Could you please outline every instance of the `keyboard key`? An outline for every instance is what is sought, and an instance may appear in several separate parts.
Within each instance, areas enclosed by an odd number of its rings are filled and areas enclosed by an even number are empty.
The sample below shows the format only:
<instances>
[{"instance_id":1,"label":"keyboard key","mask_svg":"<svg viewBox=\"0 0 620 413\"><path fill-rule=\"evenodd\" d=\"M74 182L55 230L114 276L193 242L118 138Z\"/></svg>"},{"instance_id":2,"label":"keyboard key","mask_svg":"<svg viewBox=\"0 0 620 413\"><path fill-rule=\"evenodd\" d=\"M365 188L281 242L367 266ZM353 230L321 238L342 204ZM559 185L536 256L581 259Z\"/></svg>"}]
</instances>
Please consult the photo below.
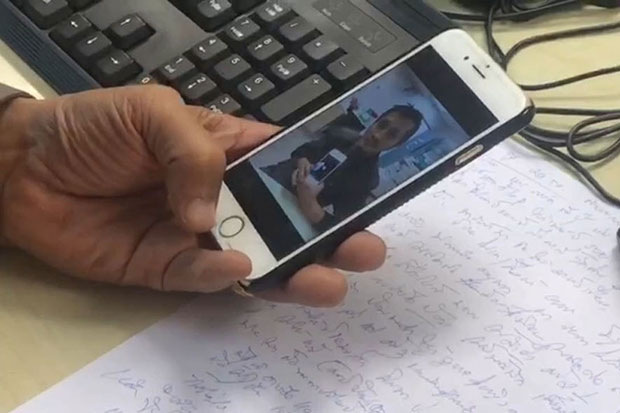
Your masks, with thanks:
<instances>
[{"instance_id":1,"label":"keyboard key","mask_svg":"<svg viewBox=\"0 0 620 413\"><path fill-rule=\"evenodd\" d=\"M261 27L249 18L245 17L236 20L227 27L220 36L232 47L238 51L243 49L250 42L254 41L260 34Z\"/></svg>"},{"instance_id":2,"label":"keyboard key","mask_svg":"<svg viewBox=\"0 0 620 413\"><path fill-rule=\"evenodd\" d=\"M231 0L231 2L233 6L238 12L242 13L247 11L263 1L264 0Z\"/></svg>"},{"instance_id":3,"label":"keyboard key","mask_svg":"<svg viewBox=\"0 0 620 413\"><path fill-rule=\"evenodd\" d=\"M68 0L69 3L71 7L75 10L82 10L96 2L101 1L99 0Z\"/></svg>"},{"instance_id":4,"label":"keyboard key","mask_svg":"<svg viewBox=\"0 0 620 413\"><path fill-rule=\"evenodd\" d=\"M135 85L156 85L160 83L158 81L154 76L146 74L148 75L143 75L138 77L131 82L130 83L130 84Z\"/></svg>"},{"instance_id":5,"label":"keyboard key","mask_svg":"<svg viewBox=\"0 0 620 413\"><path fill-rule=\"evenodd\" d=\"M76 14L59 25L50 32L50 36L62 49L69 50L75 43L94 31L92 24L84 17L80 14Z\"/></svg>"},{"instance_id":6,"label":"keyboard key","mask_svg":"<svg viewBox=\"0 0 620 413\"><path fill-rule=\"evenodd\" d=\"M369 74L368 70L358 61L352 55L346 55L339 58L335 61L327 66L326 71L326 77L331 82L339 89L348 89L364 80Z\"/></svg>"},{"instance_id":7,"label":"keyboard key","mask_svg":"<svg viewBox=\"0 0 620 413\"><path fill-rule=\"evenodd\" d=\"M111 25L107 32L107 34L114 44L121 49L127 50L149 38L152 35L153 31L137 14L132 14L123 18Z\"/></svg>"},{"instance_id":8,"label":"keyboard key","mask_svg":"<svg viewBox=\"0 0 620 413\"><path fill-rule=\"evenodd\" d=\"M261 67L266 67L271 63L283 56L286 52L284 46L271 35L267 35L248 46L247 55Z\"/></svg>"},{"instance_id":9,"label":"keyboard key","mask_svg":"<svg viewBox=\"0 0 620 413\"><path fill-rule=\"evenodd\" d=\"M181 56L179 56L159 68L156 73L165 83L172 84L176 84L193 75L197 72L196 68L193 63L186 58Z\"/></svg>"},{"instance_id":10,"label":"keyboard key","mask_svg":"<svg viewBox=\"0 0 620 413\"><path fill-rule=\"evenodd\" d=\"M213 71L219 81L225 84L229 89L236 87L233 83L237 83L243 79L249 76L252 68L248 62L238 55L235 54L228 57L214 67Z\"/></svg>"},{"instance_id":11,"label":"keyboard key","mask_svg":"<svg viewBox=\"0 0 620 413\"><path fill-rule=\"evenodd\" d=\"M274 63L271 67L271 72L281 88L287 88L297 83L309 74L309 68L300 58L292 54L291 54Z\"/></svg>"},{"instance_id":12,"label":"keyboard key","mask_svg":"<svg viewBox=\"0 0 620 413\"><path fill-rule=\"evenodd\" d=\"M84 68L88 68L98 60L107 54L112 49L112 42L102 32L95 32L78 42L72 50L72 55L77 62Z\"/></svg>"},{"instance_id":13,"label":"keyboard key","mask_svg":"<svg viewBox=\"0 0 620 413\"><path fill-rule=\"evenodd\" d=\"M239 116L242 115L242 108L240 104L236 101L228 94L225 94L220 96L204 106L214 112L227 114L235 116Z\"/></svg>"},{"instance_id":14,"label":"keyboard key","mask_svg":"<svg viewBox=\"0 0 620 413\"><path fill-rule=\"evenodd\" d=\"M281 125L288 125L308 114L308 112L315 110L329 98L332 90L331 85L320 76L315 74L296 85L262 106L261 111L265 118L270 122Z\"/></svg>"},{"instance_id":15,"label":"keyboard key","mask_svg":"<svg viewBox=\"0 0 620 413\"><path fill-rule=\"evenodd\" d=\"M199 104L213 98L218 92L217 85L208 77L204 73L200 73L193 76L179 86L178 90L186 102L190 104Z\"/></svg>"},{"instance_id":16,"label":"keyboard key","mask_svg":"<svg viewBox=\"0 0 620 413\"><path fill-rule=\"evenodd\" d=\"M66 0L26 0L23 5L23 10L28 17L33 20L36 25L43 29L47 29L59 23L71 15L72 11Z\"/></svg>"},{"instance_id":17,"label":"keyboard key","mask_svg":"<svg viewBox=\"0 0 620 413\"><path fill-rule=\"evenodd\" d=\"M105 57L97 61L92 70L93 77L103 86L118 86L123 84L138 75L141 70L140 66L124 52L120 50L114 50Z\"/></svg>"},{"instance_id":18,"label":"keyboard key","mask_svg":"<svg viewBox=\"0 0 620 413\"><path fill-rule=\"evenodd\" d=\"M281 1L276 0L274 1L270 1L262 5L256 10L255 17L257 22L262 26L269 30L274 30L285 22L293 18L294 12L285 4Z\"/></svg>"},{"instance_id":19,"label":"keyboard key","mask_svg":"<svg viewBox=\"0 0 620 413\"><path fill-rule=\"evenodd\" d=\"M334 42L325 36L323 35L303 46L302 50L307 62L312 66L314 70L321 70L326 65L344 53L342 49Z\"/></svg>"},{"instance_id":20,"label":"keyboard key","mask_svg":"<svg viewBox=\"0 0 620 413\"><path fill-rule=\"evenodd\" d=\"M212 68L215 64L223 59L231 53L227 44L217 37L213 36L201 42L195 46L188 52L188 56L201 70L206 71Z\"/></svg>"},{"instance_id":21,"label":"keyboard key","mask_svg":"<svg viewBox=\"0 0 620 413\"><path fill-rule=\"evenodd\" d=\"M236 13L229 1L225 0L204 0L197 4L193 13L190 13L196 22L206 31L213 31L233 19L236 15Z\"/></svg>"},{"instance_id":22,"label":"keyboard key","mask_svg":"<svg viewBox=\"0 0 620 413\"><path fill-rule=\"evenodd\" d=\"M279 34L285 44L289 44L295 47L307 43L319 34L318 30L311 25L305 18L299 16L281 26L279 30Z\"/></svg>"},{"instance_id":23,"label":"keyboard key","mask_svg":"<svg viewBox=\"0 0 620 413\"><path fill-rule=\"evenodd\" d=\"M256 74L249 79L241 83L238 87L238 92L244 102L253 107L257 107L271 99L277 95L277 90L274 84L265 76L261 74Z\"/></svg>"}]
</instances>

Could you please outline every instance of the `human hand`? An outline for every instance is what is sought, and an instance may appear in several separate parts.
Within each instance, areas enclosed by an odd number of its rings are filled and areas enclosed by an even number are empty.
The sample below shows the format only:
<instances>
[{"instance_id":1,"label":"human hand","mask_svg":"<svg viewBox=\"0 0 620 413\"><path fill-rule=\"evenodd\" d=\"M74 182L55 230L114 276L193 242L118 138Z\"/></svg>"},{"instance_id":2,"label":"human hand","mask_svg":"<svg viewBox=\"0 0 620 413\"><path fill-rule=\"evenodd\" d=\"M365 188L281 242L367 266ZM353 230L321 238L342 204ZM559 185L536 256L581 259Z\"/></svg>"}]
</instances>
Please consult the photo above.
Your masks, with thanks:
<instances>
[{"instance_id":1,"label":"human hand","mask_svg":"<svg viewBox=\"0 0 620 413\"><path fill-rule=\"evenodd\" d=\"M250 273L252 263L241 253L199 247L196 234L208 231L214 224L214 211L226 163L253 147L275 132L274 127L214 113L202 108L183 105L178 94L171 89L157 86L139 86L91 91L44 101L17 98L0 117L0 153L18 153L8 158L0 157L0 237L13 246L21 248L68 274L97 281L142 286L163 290L213 292L227 288ZM371 270L382 265L386 248L380 239L367 233L359 233L341 245L329 262L310 266L301 270L281 289L265 292L264 298L316 306L331 306L341 302L347 290L346 278L334 268L356 272Z\"/></svg>"},{"instance_id":2,"label":"human hand","mask_svg":"<svg viewBox=\"0 0 620 413\"><path fill-rule=\"evenodd\" d=\"M310 182L309 177L309 170L301 168L303 169L297 169L294 173L294 185L296 188L298 195L304 198L308 199L308 198L316 200L317 197L324 187L323 183L316 183Z\"/></svg>"},{"instance_id":3,"label":"human hand","mask_svg":"<svg viewBox=\"0 0 620 413\"><path fill-rule=\"evenodd\" d=\"M296 164L297 168L295 172L296 176L299 174L305 176L309 175L312 169L312 165L308 159L306 158L301 158L297 160Z\"/></svg>"},{"instance_id":4,"label":"human hand","mask_svg":"<svg viewBox=\"0 0 620 413\"><path fill-rule=\"evenodd\" d=\"M308 176L298 169L294 173L294 184L299 208L304 216L313 224L318 224L325 218L325 211L318 201L317 197L324 187L322 183L314 183L309 182Z\"/></svg>"},{"instance_id":5,"label":"human hand","mask_svg":"<svg viewBox=\"0 0 620 413\"><path fill-rule=\"evenodd\" d=\"M308 176L312 168L312 165L307 158L299 158L296 162L296 169L294 169L291 178L291 183L293 187L296 187L299 176Z\"/></svg>"}]
</instances>

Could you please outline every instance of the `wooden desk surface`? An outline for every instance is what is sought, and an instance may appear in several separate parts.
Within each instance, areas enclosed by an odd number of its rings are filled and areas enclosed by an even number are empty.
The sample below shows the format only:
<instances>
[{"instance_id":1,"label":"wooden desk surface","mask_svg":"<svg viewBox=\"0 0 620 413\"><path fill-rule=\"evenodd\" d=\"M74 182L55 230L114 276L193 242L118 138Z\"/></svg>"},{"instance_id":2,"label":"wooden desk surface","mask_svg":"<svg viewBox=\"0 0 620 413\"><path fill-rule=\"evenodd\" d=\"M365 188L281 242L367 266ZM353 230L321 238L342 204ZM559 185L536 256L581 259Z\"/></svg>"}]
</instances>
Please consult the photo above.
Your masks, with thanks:
<instances>
[{"instance_id":1,"label":"wooden desk surface","mask_svg":"<svg viewBox=\"0 0 620 413\"><path fill-rule=\"evenodd\" d=\"M135 289L124 289L87 283L67 278L24 254L5 250L0 252L0 412L9 411L75 371L146 327L172 312L190 299L190 295L158 293ZM617 46L617 33L546 44L523 53L510 68L510 73L517 81L525 83L540 82L614 64L620 61L620 50ZM533 95L538 105L581 106L601 108L620 107L620 74L615 77L590 81L551 91ZM526 36L552 30L620 20L620 12L590 10L582 12L541 19L516 26L511 24L498 25L497 29L499 42L506 47ZM44 83L4 45L0 42L0 80L28 91L40 97L53 97L53 91ZM620 197L620 161L616 160L594 170L595 175ZM480 27L466 27L477 40L482 41ZM548 120L548 126L563 126L556 120Z\"/></svg>"}]
</instances>

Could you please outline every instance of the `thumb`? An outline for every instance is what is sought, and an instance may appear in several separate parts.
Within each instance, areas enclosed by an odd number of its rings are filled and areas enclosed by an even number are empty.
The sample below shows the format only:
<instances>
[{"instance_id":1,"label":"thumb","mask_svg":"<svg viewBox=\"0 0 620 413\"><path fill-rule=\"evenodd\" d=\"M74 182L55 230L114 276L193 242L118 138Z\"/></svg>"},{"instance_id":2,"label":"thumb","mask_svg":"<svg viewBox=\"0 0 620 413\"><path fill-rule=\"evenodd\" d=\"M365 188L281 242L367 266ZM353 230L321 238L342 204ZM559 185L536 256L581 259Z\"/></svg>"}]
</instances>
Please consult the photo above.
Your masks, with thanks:
<instances>
[{"instance_id":1,"label":"thumb","mask_svg":"<svg viewBox=\"0 0 620 413\"><path fill-rule=\"evenodd\" d=\"M230 159L233 160L237 159L256 147L281 130L281 128L277 126L223 114L218 114L202 107L194 106L188 106L188 111L194 116L204 129L211 133L210 137L218 143L223 148Z\"/></svg>"},{"instance_id":2,"label":"thumb","mask_svg":"<svg viewBox=\"0 0 620 413\"><path fill-rule=\"evenodd\" d=\"M176 92L172 91L173 98L163 99L151 106L149 112L144 116L145 138L149 148L163 168L170 206L177 219L185 229L193 233L207 232L215 225L215 211L226 166L226 157L223 149L209 139L206 132L180 101Z\"/></svg>"}]
</instances>

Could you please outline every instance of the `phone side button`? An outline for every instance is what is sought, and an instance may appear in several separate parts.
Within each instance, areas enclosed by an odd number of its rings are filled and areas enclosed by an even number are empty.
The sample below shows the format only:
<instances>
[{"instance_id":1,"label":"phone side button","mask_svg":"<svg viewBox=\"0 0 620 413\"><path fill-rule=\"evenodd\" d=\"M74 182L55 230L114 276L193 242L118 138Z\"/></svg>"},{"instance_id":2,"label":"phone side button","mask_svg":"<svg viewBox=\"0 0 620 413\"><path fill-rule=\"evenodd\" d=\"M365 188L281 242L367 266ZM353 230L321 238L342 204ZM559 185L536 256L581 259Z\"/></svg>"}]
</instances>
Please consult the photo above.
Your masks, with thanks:
<instances>
[{"instance_id":1,"label":"phone side button","mask_svg":"<svg viewBox=\"0 0 620 413\"><path fill-rule=\"evenodd\" d=\"M245 226L245 222L244 219L238 216L229 216L221 222L219 226L218 231L221 237L226 238L231 238L236 236L242 232Z\"/></svg>"}]
</instances>

